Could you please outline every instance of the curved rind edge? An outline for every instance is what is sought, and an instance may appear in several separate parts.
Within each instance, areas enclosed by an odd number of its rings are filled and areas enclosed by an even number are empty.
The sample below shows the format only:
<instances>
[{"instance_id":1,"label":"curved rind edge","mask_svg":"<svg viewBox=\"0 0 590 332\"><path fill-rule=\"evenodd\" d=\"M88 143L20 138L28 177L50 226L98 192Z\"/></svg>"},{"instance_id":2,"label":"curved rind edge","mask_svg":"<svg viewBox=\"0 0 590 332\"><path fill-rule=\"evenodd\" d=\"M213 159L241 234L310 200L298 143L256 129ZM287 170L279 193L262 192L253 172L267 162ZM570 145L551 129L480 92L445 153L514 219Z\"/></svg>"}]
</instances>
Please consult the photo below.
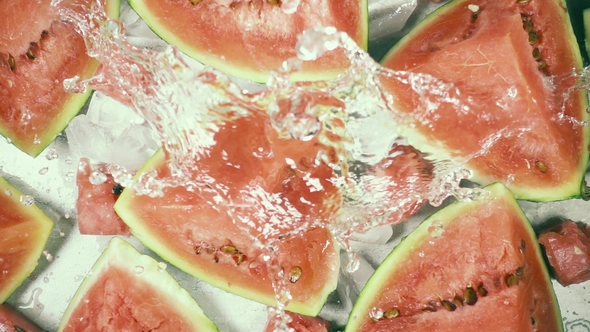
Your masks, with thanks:
<instances>
[{"instance_id":1,"label":"curved rind edge","mask_svg":"<svg viewBox=\"0 0 590 332\"><path fill-rule=\"evenodd\" d=\"M72 298L63 316L57 331L62 331L65 327L70 319L73 312L79 303L96 282L110 267L114 265L127 270L143 281L150 284L154 289L163 294L174 297L175 311L183 314L187 321L194 323L194 328L199 328L199 331L218 331L217 327L204 313L197 303L184 288L183 289L168 272L158 268L158 262L149 256L140 254L136 249L125 241L117 237L113 237L109 242L105 250L94 264L90 272L85 278ZM141 266L145 269L139 274L134 272L135 266Z\"/></svg>"},{"instance_id":2,"label":"curved rind edge","mask_svg":"<svg viewBox=\"0 0 590 332\"><path fill-rule=\"evenodd\" d=\"M84 93L78 94L70 94L62 108L62 110L59 114L58 120L54 120L51 126L47 127L39 137L41 144L34 144L34 142L23 142L13 135L13 133L0 123L0 134L10 139L13 145L19 149L32 157L36 157L52 143L68 125L71 120L75 117L88 100L92 93L92 89L88 89ZM105 10L109 18L119 18L121 2L121 0L106 0L106 6ZM100 64L97 60L91 58L89 68L80 76L85 77L91 77L96 71Z\"/></svg>"},{"instance_id":3,"label":"curved rind edge","mask_svg":"<svg viewBox=\"0 0 590 332\"><path fill-rule=\"evenodd\" d=\"M2 177L0 177L0 194L5 195L5 190L10 189L12 192L11 196L7 196L17 206L22 206L22 211L30 220L29 222L33 222L38 225L38 229L40 232L38 241L36 243L35 247L26 258L27 262L22 270L5 289L0 291L0 304L10 297L15 290L23 283L25 279L31 275L35 269L50 236L53 225L53 221L35 204L28 206L23 205L20 201L20 198L23 194Z\"/></svg>"},{"instance_id":4,"label":"curved rind edge","mask_svg":"<svg viewBox=\"0 0 590 332\"><path fill-rule=\"evenodd\" d=\"M426 242L430 237L428 230L431 221L437 220L444 225L451 221L453 216L475 209L484 201L489 198L483 198L482 201L461 202L457 201L438 211L428 217L414 230L393 249L379 266L362 290L350 314L346 327L345 332L355 332L363 321L363 317L369 312L368 304L371 303L370 299L377 297L380 290L390 274L395 270L397 266L404 263L404 257L409 253L413 251L414 244ZM500 181L486 186L484 190L489 191L494 199L502 198L514 208L514 212L519 215L519 220L533 242L537 244L537 238L534 231L525 214L509 190ZM545 283L550 290L549 292L554 305L556 316L555 318L561 328L558 332L563 331L563 322L557 299L552 284L547 267L544 263L540 247L538 244L534 249L536 261L540 262ZM364 300L369 298L369 302Z\"/></svg>"},{"instance_id":5,"label":"curved rind edge","mask_svg":"<svg viewBox=\"0 0 590 332\"><path fill-rule=\"evenodd\" d=\"M144 5L148 0L129 0L129 4L133 9L146 23L151 30L162 39L170 44L176 45L181 52L200 63L217 69L220 71L239 78L258 83L266 83L269 77L268 73L258 71L231 65L216 56L212 55L189 44L176 37L174 33L171 32L158 22L156 15L152 12ZM296 72L291 75L291 81L315 81L333 79L340 75L343 70L332 70L328 71ZM363 24L360 30L363 34L363 39L360 46L365 52L368 48L369 30L368 23L368 0L361 0L362 10L362 18Z\"/></svg>"},{"instance_id":6,"label":"curved rind edge","mask_svg":"<svg viewBox=\"0 0 590 332\"><path fill-rule=\"evenodd\" d=\"M588 166L589 156L588 146L590 145L590 126L582 126L583 140L581 147L581 155L576 174L571 180L558 187L553 187L544 189L536 188L520 188L507 185L516 199L537 202L546 202L559 201L581 197L582 193L581 187L584 183L586 170ZM386 53L379 63L384 63L399 50L412 40L414 35L437 20L448 11L469 2L469 0L453 0L436 9L415 27ZM438 142L433 142L416 130L409 127L400 127L400 134L407 137L412 145L420 146L420 151L427 153L437 160L453 160L452 156L453 152ZM583 62L580 50L577 46L577 43L568 12L565 10L560 12L565 24L565 28L570 40L570 51L576 61L576 68L579 70L583 68ZM581 121L590 121L590 115L587 111L589 103L587 93L580 93L581 105L580 109ZM565 0L553 0L562 8L567 8ZM474 177L472 180L477 183L490 183L481 178Z\"/></svg>"},{"instance_id":7,"label":"curved rind edge","mask_svg":"<svg viewBox=\"0 0 590 332\"><path fill-rule=\"evenodd\" d=\"M225 291L266 305L273 306L277 304L274 294L271 295L232 286L225 280L207 275L206 271L194 267L184 261L156 239L146 227L144 227L139 219L134 213L134 208L129 205L130 199L134 193L131 189L125 188L115 204L114 209L124 222L130 227L131 233L147 247L164 259L183 271L207 283ZM309 316L317 316L321 310L330 294L337 288L338 276L335 272L333 280L325 284L321 291L316 294L305 303L298 302L294 300L290 301L286 309L293 312ZM135 181L142 174L154 169L154 165L163 157L164 152L160 148L138 171L135 176ZM338 245L333 241L337 253L339 249Z\"/></svg>"}]
</instances>

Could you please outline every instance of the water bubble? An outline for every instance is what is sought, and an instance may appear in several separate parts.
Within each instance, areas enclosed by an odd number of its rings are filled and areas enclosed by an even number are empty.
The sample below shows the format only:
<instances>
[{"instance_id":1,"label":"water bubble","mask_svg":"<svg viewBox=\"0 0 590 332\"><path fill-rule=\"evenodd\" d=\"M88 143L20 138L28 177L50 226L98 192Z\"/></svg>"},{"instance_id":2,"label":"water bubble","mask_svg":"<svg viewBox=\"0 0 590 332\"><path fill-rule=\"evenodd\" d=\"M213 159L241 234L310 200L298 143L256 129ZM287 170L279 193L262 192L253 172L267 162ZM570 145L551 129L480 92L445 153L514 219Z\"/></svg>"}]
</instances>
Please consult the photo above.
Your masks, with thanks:
<instances>
[{"instance_id":1,"label":"water bubble","mask_svg":"<svg viewBox=\"0 0 590 332\"><path fill-rule=\"evenodd\" d=\"M53 255L47 251L45 251L47 250L43 251L43 254L47 260L47 261L52 262L54 259Z\"/></svg>"},{"instance_id":2,"label":"water bubble","mask_svg":"<svg viewBox=\"0 0 590 332\"><path fill-rule=\"evenodd\" d=\"M43 175L47 173L49 169L48 167L44 167L40 169L38 173L41 175Z\"/></svg>"},{"instance_id":3,"label":"water bubble","mask_svg":"<svg viewBox=\"0 0 590 332\"><path fill-rule=\"evenodd\" d=\"M46 159L49 160L54 160L58 158L59 158L59 154L57 152L55 148L49 148L46 155Z\"/></svg>"},{"instance_id":4,"label":"water bubble","mask_svg":"<svg viewBox=\"0 0 590 332\"><path fill-rule=\"evenodd\" d=\"M443 235L445 228L444 230L444 226L439 220L436 220L432 221L428 228L428 231L431 237L436 238L437 238Z\"/></svg>"},{"instance_id":5,"label":"water bubble","mask_svg":"<svg viewBox=\"0 0 590 332\"><path fill-rule=\"evenodd\" d=\"M377 321L383 318L383 310L379 308L375 307L373 307L369 312L369 316L372 320Z\"/></svg>"},{"instance_id":6,"label":"water bubble","mask_svg":"<svg viewBox=\"0 0 590 332\"><path fill-rule=\"evenodd\" d=\"M157 265L157 267L158 271L162 271L166 270L167 266L168 265L164 262L159 262Z\"/></svg>"},{"instance_id":7,"label":"water bubble","mask_svg":"<svg viewBox=\"0 0 590 332\"><path fill-rule=\"evenodd\" d=\"M144 272L144 267L139 265L137 265L136 267L135 265L134 272L136 274L140 274Z\"/></svg>"},{"instance_id":8,"label":"water bubble","mask_svg":"<svg viewBox=\"0 0 590 332\"><path fill-rule=\"evenodd\" d=\"M27 195L21 195L20 198L21 205L22 204L26 206L31 206L34 204L35 200L33 196Z\"/></svg>"},{"instance_id":9,"label":"water bubble","mask_svg":"<svg viewBox=\"0 0 590 332\"><path fill-rule=\"evenodd\" d=\"M107 181L107 175L99 171L94 170L90 175L89 180L91 184L95 185L99 185Z\"/></svg>"},{"instance_id":10,"label":"water bubble","mask_svg":"<svg viewBox=\"0 0 590 332\"><path fill-rule=\"evenodd\" d=\"M75 179L76 174L72 171L68 171L70 172L67 172L65 176L65 180L69 182L73 182Z\"/></svg>"}]
</instances>

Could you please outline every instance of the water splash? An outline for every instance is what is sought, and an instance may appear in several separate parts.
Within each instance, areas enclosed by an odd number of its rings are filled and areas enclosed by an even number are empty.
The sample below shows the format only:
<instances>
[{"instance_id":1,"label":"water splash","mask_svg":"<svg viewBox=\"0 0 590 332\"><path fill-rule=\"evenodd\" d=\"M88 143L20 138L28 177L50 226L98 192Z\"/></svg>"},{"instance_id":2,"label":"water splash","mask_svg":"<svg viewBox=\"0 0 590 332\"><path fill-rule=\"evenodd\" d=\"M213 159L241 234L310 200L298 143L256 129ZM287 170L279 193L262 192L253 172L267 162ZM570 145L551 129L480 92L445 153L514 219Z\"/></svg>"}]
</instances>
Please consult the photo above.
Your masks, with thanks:
<instances>
[{"instance_id":1,"label":"water splash","mask_svg":"<svg viewBox=\"0 0 590 332\"><path fill-rule=\"evenodd\" d=\"M126 42L123 24L107 18L99 2L88 11L81 8L62 7L59 14L83 35L90 55L103 63L100 71L92 78L83 81L78 76L63 82L68 92L79 93L91 87L133 107L159 135L171 176L159 177L157 171L145 172L137 180L124 168L113 165L110 170L117 183L134 189L139 195L162 196L166 188L181 186L210 198L212 203L232 217L233 221L269 259L262 261L272 277L277 301L277 314L281 316L279 330L286 328L284 309L291 299L287 279L274 250L284 236L298 235L314 227L327 228L350 254L350 270L354 270L356 259L347 241L351 234L380 225L402 222L427 201L436 206L451 194L461 199L475 199L481 191L459 187L460 181L471 176L460 161L434 160L407 144L397 131L398 126L418 122L425 123L442 104L448 104L460 115L470 111L470 105L460 101L458 89L431 76L382 68L347 35L332 28L317 28L306 31L300 38L296 58L286 61L281 68L271 74L266 89L255 93L245 93L226 76L210 68L196 72L181 56L176 48L169 46L160 52L135 47ZM203 171L202 161L217 157L240 170L240 164L232 164L227 153L216 145L216 135L253 120L261 120L270 124L272 131L265 131L267 138L252 143L254 157L262 161L284 158L288 179L302 181L304 190L295 202L282 191L274 191L257 178L238 190ZM303 83L293 83L290 76L299 70L303 62L315 59L336 48L343 48L351 63L350 67L335 80ZM395 99L382 88L382 79L393 79L407 85L420 96L421 107L412 114L395 112ZM279 151L269 143L279 141L312 143L318 149L298 160L276 155ZM335 194L319 202L306 199L333 186ZM330 212L318 217L307 212L325 208Z\"/></svg>"}]
</instances>

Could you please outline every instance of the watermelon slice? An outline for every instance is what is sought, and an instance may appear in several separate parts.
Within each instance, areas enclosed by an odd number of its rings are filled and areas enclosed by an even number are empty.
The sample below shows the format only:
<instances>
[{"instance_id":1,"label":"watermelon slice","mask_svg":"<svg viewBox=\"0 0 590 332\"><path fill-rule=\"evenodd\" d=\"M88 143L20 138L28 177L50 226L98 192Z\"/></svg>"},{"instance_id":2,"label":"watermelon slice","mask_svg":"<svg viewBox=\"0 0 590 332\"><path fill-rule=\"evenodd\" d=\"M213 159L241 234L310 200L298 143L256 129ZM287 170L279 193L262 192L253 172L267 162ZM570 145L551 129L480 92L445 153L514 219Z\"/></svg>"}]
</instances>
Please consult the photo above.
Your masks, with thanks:
<instances>
[{"instance_id":1,"label":"watermelon slice","mask_svg":"<svg viewBox=\"0 0 590 332\"><path fill-rule=\"evenodd\" d=\"M99 63L86 55L86 48L82 37L70 26L59 20L57 10L51 6L52 0L32 1L6 0L0 7L0 17L9 19L0 19L0 97L0 134L6 137L17 147L32 156L36 156L50 144L78 112L90 95L90 91L83 94L70 94L65 91L62 84L63 80L77 76L87 78L93 74ZM107 0L106 9L110 17L118 17L120 0ZM76 3L91 3L86 0L69 1Z\"/></svg>"},{"instance_id":2,"label":"watermelon slice","mask_svg":"<svg viewBox=\"0 0 590 332\"><path fill-rule=\"evenodd\" d=\"M105 326L111 331L218 331L213 322L208 319L193 298L151 257L142 255L126 242L115 237L111 241L75 294L62 318L58 331L104 331Z\"/></svg>"},{"instance_id":3,"label":"watermelon slice","mask_svg":"<svg viewBox=\"0 0 590 332\"><path fill-rule=\"evenodd\" d=\"M292 312L286 311L285 313L291 320L287 325L288 328L293 329L294 332L328 332L330 326L329 322L319 317L311 317L298 314ZM275 332L275 325L278 321L278 317L269 311L269 319L265 328L264 332Z\"/></svg>"},{"instance_id":4,"label":"watermelon slice","mask_svg":"<svg viewBox=\"0 0 590 332\"><path fill-rule=\"evenodd\" d=\"M129 228L116 213L114 209L114 205L122 191L122 187L118 187L112 176L109 172L106 164L91 165L89 159L85 158L81 158L79 162L76 182L78 189L78 197L76 201L77 220L79 228L81 234L102 235L121 235L130 236Z\"/></svg>"},{"instance_id":5,"label":"watermelon slice","mask_svg":"<svg viewBox=\"0 0 590 332\"><path fill-rule=\"evenodd\" d=\"M279 139L267 116L259 114L223 124L214 137L216 144L199 160L193 174L185 174L192 179L206 177L212 179L211 186L223 186L228 201L232 201L233 206L218 201L218 195L204 188L165 187L161 198L138 195L130 188L126 188L115 204L115 210L131 229L132 234L160 256L186 272L229 292L269 305L275 305L276 301L270 273L261 258L265 252L254 244L253 237L265 238L268 228L277 223L282 211L296 211L302 215L296 223L286 226L276 239L305 223L328 219L340 205L340 192L329 180L334 172L325 164L315 165L310 162L323 148L317 140L303 141ZM328 231L321 227L303 228L300 235L289 236L280 241L278 260L285 273L294 274L289 290L293 298L286 309L299 313L314 316L319 312L329 294L336 288L339 262L337 247ZM165 161L165 153L161 149L138 171L136 178L147 172L156 171L159 178L165 179L171 176ZM244 191L258 193L262 191L272 195L275 210L259 211L251 201L245 200ZM237 213L248 222L231 218ZM320 185L324 190L314 190Z\"/></svg>"},{"instance_id":6,"label":"watermelon slice","mask_svg":"<svg viewBox=\"0 0 590 332\"><path fill-rule=\"evenodd\" d=\"M543 246L550 265L558 282L564 286L581 283L590 279L590 226L582 223L575 223L569 220L563 222L556 226L542 232L539 237L539 241Z\"/></svg>"},{"instance_id":7,"label":"watermelon slice","mask_svg":"<svg viewBox=\"0 0 590 332\"><path fill-rule=\"evenodd\" d=\"M2 304L0 307L0 331L13 332L11 331L20 332L42 332L42 330L26 317L8 304Z\"/></svg>"},{"instance_id":8,"label":"watermelon slice","mask_svg":"<svg viewBox=\"0 0 590 332\"><path fill-rule=\"evenodd\" d=\"M508 190L500 182L483 188L489 193L479 200L467 202L456 202L430 216L393 250L376 271L362 291L351 313L346 331L456 331L466 329L476 331L563 331L562 322L558 305L534 232L524 214Z\"/></svg>"},{"instance_id":9,"label":"watermelon slice","mask_svg":"<svg viewBox=\"0 0 590 332\"><path fill-rule=\"evenodd\" d=\"M11 185L5 180L0 177L0 298L0 303L4 302L33 271L49 237L53 223L34 203L32 197L25 195Z\"/></svg>"},{"instance_id":10,"label":"watermelon slice","mask_svg":"<svg viewBox=\"0 0 590 332\"><path fill-rule=\"evenodd\" d=\"M586 92L575 88L577 78L571 75L572 69L581 69L582 63L564 0L542 0L526 1L504 0L454 0L431 14L386 55L381 64L388 68L431 75L459 89L461 93L455 96L460 106L469 106L468 110L454 107L452 103L443 103L434 111L425 111L422 98L408 86L394 79L388 79L383 83L395 98L397 110L416 118L401 131L412 145L441 159L468 160L467 166L474 172L473 180L483 185L498 181L505 183L517 198L536 201L550 201L579 197L588 159L589 128L583 124L590 119L586 111L588 104ZM433 86L429 91L436 92Z\"/></svg>"},{"instance_id":11,"label":"watermelon slice","mask_svg":"<svg viewBox=\"0 0 590 332\"><path fill-rule=\"evenodd\" d=\"M172 0L131 0L130 4L156 34L194 59L237 77L265 83L270 71L278 69L285 60L296 56L295 49L298 37L304 30L317 26L331 26L345 32L363 48L367 50L368 32L368 12L366 0L257 0L253 1L199 0L176 1ZM305 64L303 70L294 75L294 80L314 80L334 77L350 65L343 51L334 51L313 62ZM287 6L298 6L288 10Z\"/></svg>"}]
</instances>

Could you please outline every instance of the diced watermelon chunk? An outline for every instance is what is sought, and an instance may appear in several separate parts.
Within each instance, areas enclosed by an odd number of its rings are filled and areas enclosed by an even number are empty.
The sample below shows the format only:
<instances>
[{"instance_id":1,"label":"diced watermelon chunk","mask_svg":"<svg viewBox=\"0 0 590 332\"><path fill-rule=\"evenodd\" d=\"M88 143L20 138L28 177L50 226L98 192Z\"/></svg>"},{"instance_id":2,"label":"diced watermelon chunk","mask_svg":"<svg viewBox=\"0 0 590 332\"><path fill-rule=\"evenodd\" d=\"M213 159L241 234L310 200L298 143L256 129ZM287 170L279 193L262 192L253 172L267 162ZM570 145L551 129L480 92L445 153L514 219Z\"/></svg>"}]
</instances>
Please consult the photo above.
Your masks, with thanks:
<instances>
[{"instance_id":1,"label":"diced watermelon chunk","mask_svg":"<svg viewBox=\"0 0 590 332\"><path fill-rule=\"evenodd\" d=\"M99 164L91 165L90 160L86 158L81 158L79 162L77 175L78 197L76 204L78 219L78 225L81 234L100 235L119 235L130 236L129 228L116 213L113 207L120 193L115 186L117 185L107 168L107 164ZM104 182L96 184L91 183L92 173L96 171L103 174L107 177Z\"/></svg>"},{"instance_id":2,"label":"diced watermelon chunk","mask_svg":"<svg viewBox=\"0 0 590 332\"><path fill-rule=\"evenodd\" d=\"M19 332L23 331L30 332L42 332L41 328L40 328L22 314L9 305L7 304L2 304L0 307L0 331L14 331Z\"/></svg>"},{"instance_id":3,"label":"diced watermelon chunk","mask_svg":"<svg viewBox=\"0 0 590 332\"><path fill-rule=\"evenodd\" d=\"M542 232L539 237L539 241L544 247L549 262L554 272L557 281L564 286L581 283L590 279L590 228L588 225L567 220L552 228Z\"/></svg>"},{"instance_id":4,"label":"diced watermelon chunk","mask_svg":"<svg viewBox=\"0 0 590 332\"><path fill-rule=\"evenodd\" d=\"M287 324L288 327L293 329L296 332L327 332L330 326L329 322L319 317L312 317L299 314L288 311L285 313L292 319L291 322ZM273 332L275 328L275 324L278 318L273 314L269 312L269 319L265 328L264 332Z\"/></svg>"}]
</instances>

